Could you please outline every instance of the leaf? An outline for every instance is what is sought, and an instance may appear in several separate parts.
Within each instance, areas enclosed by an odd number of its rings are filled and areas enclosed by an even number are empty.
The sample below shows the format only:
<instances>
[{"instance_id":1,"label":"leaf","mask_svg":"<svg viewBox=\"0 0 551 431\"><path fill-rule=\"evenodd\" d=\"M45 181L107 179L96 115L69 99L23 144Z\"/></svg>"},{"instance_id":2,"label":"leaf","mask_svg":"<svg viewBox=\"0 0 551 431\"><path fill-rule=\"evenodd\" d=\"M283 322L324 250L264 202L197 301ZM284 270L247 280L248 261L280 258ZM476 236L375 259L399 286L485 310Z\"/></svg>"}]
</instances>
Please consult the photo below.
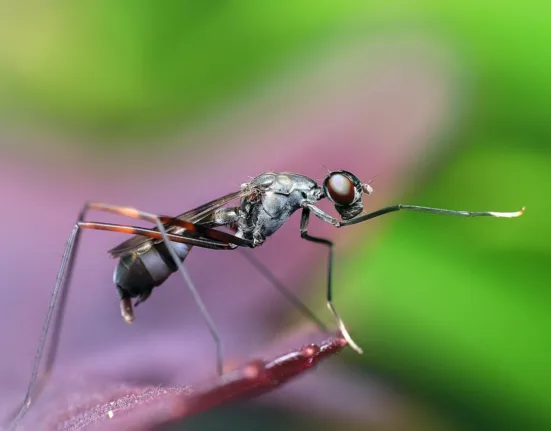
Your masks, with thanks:
<instances>
[{"instance_id":1,"label":"leaf","mask_svg":"<svg viewBox=\"0 0 551 431\"><path fill-rule=\"evenodd\" d=\"M118 430L122 429L143 430L153 430L159 426L183 420L190 416L210 409L220 404L257 396L276 389L314 367L323 360L338 353L347 344L341 337L331 337L316 344L309 344L300 348L283 353L270 360L254 360L209 382L195 386L174 386L168 387L136 385L123 383L100 385L96 388L97 383L92 383L89 378L77 385L61 399L56 399L57 409L50 404L29 414L32 418L23 422L26 429L35 429L40 423L40 429L72 431L85 429ZM189 370L189 375L193 375L193 370Z\"/></svg>"}]
</instances>

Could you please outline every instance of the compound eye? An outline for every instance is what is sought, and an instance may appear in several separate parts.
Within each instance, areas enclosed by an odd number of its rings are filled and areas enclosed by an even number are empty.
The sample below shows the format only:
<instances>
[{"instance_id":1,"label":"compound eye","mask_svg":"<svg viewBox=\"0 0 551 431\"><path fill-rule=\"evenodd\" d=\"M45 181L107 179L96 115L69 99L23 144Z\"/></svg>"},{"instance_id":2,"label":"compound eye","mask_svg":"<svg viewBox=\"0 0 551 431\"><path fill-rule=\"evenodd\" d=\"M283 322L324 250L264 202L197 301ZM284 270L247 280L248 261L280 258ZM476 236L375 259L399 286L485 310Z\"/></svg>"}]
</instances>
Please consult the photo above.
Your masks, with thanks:
<instances>
[{"instance_id":1,"label":"compound eye","mask_svg":"<svg viewBox=\"0 0 551 431\"><path fill-rule=\"evenodd\" d=\"M339 205L351 205L356 200L356 191L355 186L351 179L340 173L334 173L326 181L326 189L332 201Z\"/></svg>"}]
</instances>

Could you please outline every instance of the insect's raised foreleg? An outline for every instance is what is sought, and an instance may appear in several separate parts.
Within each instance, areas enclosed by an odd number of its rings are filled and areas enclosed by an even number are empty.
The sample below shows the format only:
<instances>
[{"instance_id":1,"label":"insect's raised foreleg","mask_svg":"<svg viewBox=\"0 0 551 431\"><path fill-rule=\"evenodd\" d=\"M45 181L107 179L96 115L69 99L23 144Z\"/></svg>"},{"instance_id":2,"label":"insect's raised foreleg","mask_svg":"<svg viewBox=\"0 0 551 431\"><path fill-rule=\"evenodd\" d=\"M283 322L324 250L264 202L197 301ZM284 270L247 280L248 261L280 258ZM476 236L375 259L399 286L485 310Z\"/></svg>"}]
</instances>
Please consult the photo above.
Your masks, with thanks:
<instances>
[{"instance_id":1,"label":"insect's raised foreleg","mask_svg":"<svg viewBox=\"0 0 551 431\"><path fill-rule=\"evenodd\" d=\"M320 244L326 245L329 249L327 283L326 299L328 308L336 319L340 332L350 346L359 353L363 353L363 351L354 341L349 334L343 321L336 310L332 300L332 277L333 255L333 244L330 240L312 236L308 234L308 228L310 213L310 208L303 208L300 227L301 237L309 241Z\"/></svg>"},{"instance_id":2,"label":"insect's raised foreleg","mask_svg":"<svg viewBox=\"0 0 551 431\"><path fill-rule=\"evenodd\" d=\"M402 204L386 207L370 213L347 220L339 220L326 213L311 203L307 202L303 206L311 211L312 213L321 220L337 227L341 227L359 223L387 214L403 210L443 215L448 215L466 217L482 217L486 216L502 218L513 218L521 216L525 210L524 206L519 211L511 212L500 212L490 211L480 212L453 210Z\"/></svg>"},{"instance_id":3,"label":"insect's raised foreleg","mask_svg":"<svg viewBox=\"0 0 551 431\"><path fill-rule=\"evenodd\" d=\"M521 210L513 212L501 212L487 211L481 212L465 211L444 209L412 205L399 204L380 209L371 213L348 220L340 221L338 225L343 226L356 224L393 212L404 210L427 213L445 215L468 217L481 217L486 216L504 218L513 218L521 216L524 212L524 206Z\"/></svg>"}]
</instances>

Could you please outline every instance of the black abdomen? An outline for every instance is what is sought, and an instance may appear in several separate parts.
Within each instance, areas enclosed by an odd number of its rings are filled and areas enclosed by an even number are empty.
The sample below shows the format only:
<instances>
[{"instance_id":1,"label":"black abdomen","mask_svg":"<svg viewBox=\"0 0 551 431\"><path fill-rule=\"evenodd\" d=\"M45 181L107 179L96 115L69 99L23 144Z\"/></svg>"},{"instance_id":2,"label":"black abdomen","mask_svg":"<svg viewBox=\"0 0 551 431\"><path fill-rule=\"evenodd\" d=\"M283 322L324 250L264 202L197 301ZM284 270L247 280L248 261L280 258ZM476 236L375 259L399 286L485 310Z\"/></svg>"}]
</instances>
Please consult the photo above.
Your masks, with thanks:
<instances>
[{"instance_id":1,"label":"black abdomen","mask_svg":"<svg viewBox=\"0 0 551 431\"><path fill-rule=\"evenodd\" d=\"M153 288L163 283L171 274L177 270L177 266L172 259L164 242L152 246L150 249L142 253L133 252L121 257L118 265L115 270L113 279L121 298L129 298L139 297L141 301L145 300L151 293ZM183 261L189 252L191 247L188 245L180 243L171 243L174 249L182 261Z\"/></svg>"}]
</instances>

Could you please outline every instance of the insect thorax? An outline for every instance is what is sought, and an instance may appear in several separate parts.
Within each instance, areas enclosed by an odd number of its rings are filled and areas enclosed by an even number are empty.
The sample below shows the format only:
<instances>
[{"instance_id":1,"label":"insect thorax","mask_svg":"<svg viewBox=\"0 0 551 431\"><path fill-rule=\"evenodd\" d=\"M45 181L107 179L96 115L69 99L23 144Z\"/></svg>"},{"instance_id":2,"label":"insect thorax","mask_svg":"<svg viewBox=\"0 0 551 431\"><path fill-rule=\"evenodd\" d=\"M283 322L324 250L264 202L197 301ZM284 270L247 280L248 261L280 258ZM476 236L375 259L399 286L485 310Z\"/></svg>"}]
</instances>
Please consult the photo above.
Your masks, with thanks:
<instances>
[{"instance_id":1,"label":"insect thorax","mask_svg":"<svg viewBox=\"0 0 551 431\"><path fill-rule=\"evenodd\" d=\"M314 202L320 199L322 192L316 182L303 175L288 173L265 173L255 178L243 187L251 187L252 193L242 200L238 225L239 229L238 235L254 242L255 246L262 244L266 238L276 232L287 220L293 213L302 207L302 203L306 200Z\"/></svg>"}]
</instances>

